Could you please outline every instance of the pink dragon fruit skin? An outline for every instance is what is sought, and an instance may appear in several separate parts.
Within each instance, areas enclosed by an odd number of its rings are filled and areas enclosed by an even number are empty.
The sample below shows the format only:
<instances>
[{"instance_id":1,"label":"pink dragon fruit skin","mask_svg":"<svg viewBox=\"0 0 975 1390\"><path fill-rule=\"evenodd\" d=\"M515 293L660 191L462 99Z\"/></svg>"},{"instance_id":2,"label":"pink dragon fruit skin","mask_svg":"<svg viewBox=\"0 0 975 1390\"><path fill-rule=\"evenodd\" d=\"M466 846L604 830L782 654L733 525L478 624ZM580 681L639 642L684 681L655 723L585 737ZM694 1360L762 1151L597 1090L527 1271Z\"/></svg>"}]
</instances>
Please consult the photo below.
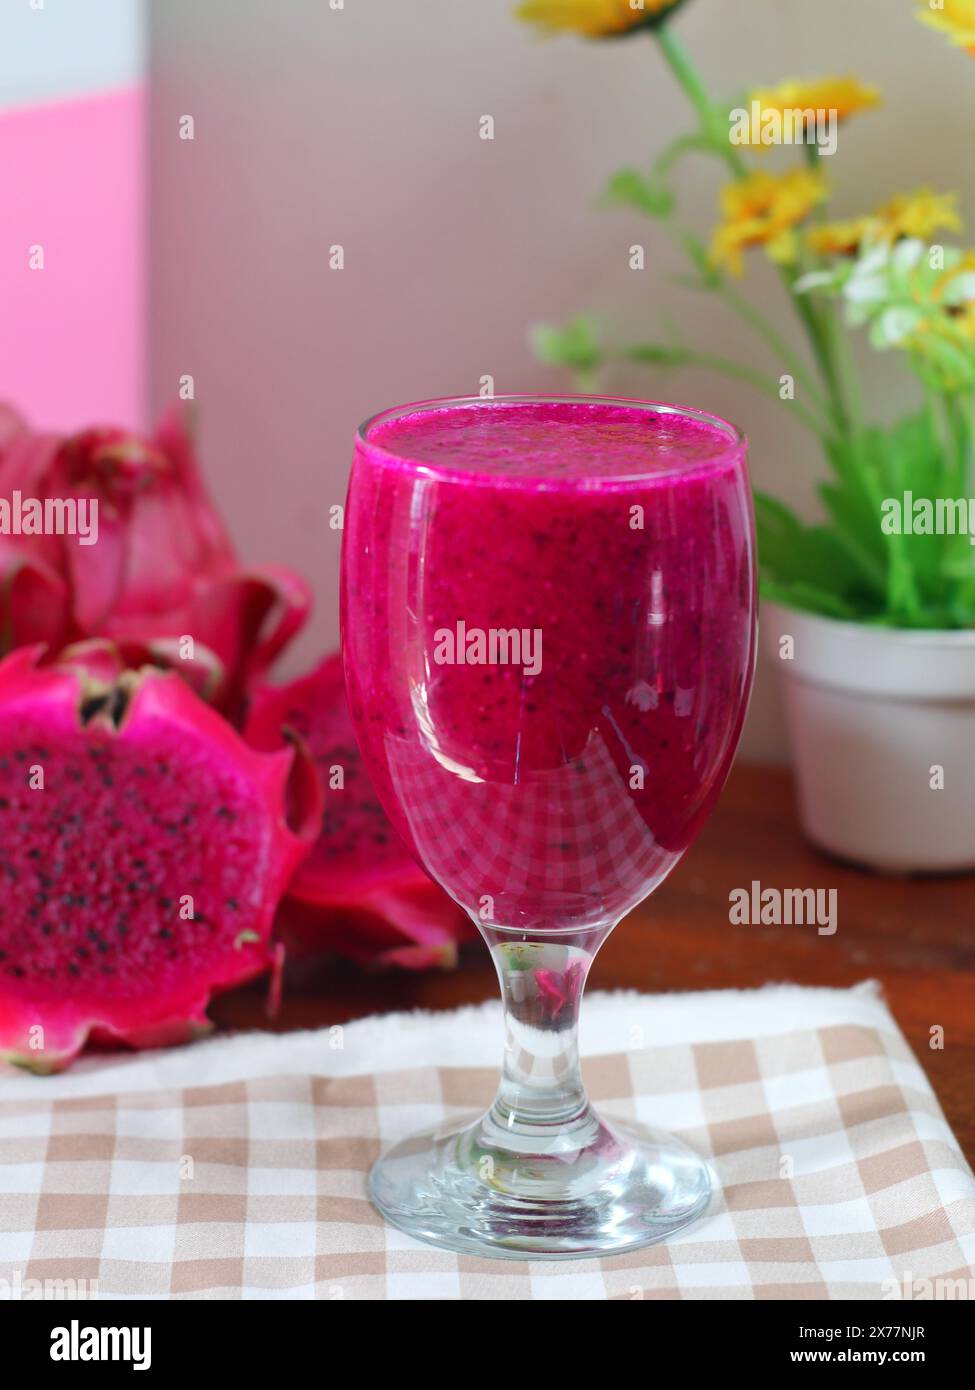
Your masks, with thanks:
<instances>
[{"instance_id":1,"label":"pink dragon fruit skin","mask_svg":"<svg viewBox=\"0 0 975 1390\"><path fill-rule=\"evenodd\" d=\"M305 743L318 767L325 808L319 840L293 879L279 914L279 929L293 954L336 953L364 965L413 968L448 967L455 963L458 943L477 936L469 917L419 867L390 824L377 799L362 762L346 700L341 658L337 655L326 658L313 672L283 688L266 687L257 692L244 735L258 749L279 748L285 730L290 730ZM344 786L331 787L335 768L342 769Z\"/></svg>"},{"instance_id":2,"label":"pink dragon fruit skin","mask_svg":"<svg viewBox=\"0 0 975 1390\"><path fill-rule=\"evenodd\" d=\"M317 836L322 808L317 779L308 758L290 747L271 754L256 752L177 676L153 671L129 672L115 685L94 684L77 669L38 665L39 650L24 648L0 663L0 1056L39 1071L59 1071L74 1059L88 1040L145 1047L181 1042L210 1027L204 1011L210 996L280 965L280 948L271 942L273 916L286 886Z\"/></svg>"},{"instance_id":3,"label":"pink dragon fruit skin","mask_svg":"<svg viewBox=\"0 0 975 1390\"><path fill-rule=\"evenodd\" d=\"M90 429L68 438L33 433L10 409L0 408L0 495L10 498L17 489L25 497L89 498L98 500L98 543L82 546L74 536L0 536L0 652L41 641L55 654L66 644L93 638L111 639L120 644L175 651L180 638L191 637L206 678L219 671L213 701L226 712L237 715L248 688L264 674L309 614L310 593L303 579L279 566L242 571L218 515L203 486L183 410L171 406L151 440L111 428ZM173 667L184 670L194 663L181 652ZM199 688L204 677L190 678Z\"/></svg>"}]
</instances>

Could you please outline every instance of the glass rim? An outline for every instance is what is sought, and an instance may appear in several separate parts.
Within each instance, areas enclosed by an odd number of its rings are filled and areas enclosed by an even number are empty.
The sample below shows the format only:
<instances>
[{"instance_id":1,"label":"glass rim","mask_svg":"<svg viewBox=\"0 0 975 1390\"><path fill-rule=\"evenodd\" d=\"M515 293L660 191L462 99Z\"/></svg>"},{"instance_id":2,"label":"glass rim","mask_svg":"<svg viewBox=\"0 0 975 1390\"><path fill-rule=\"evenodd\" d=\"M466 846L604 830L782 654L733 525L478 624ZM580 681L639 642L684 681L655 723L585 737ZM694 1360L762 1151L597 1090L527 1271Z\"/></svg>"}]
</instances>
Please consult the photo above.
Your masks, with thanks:
<instances>
[{"instance_id":1,"label":"glass rim","mask_svg":"<svg viewBox=\"0 0 975 1390\"><path fill-rule=\"evenodd\" d=\"M517 486L538 480L538 476L510 475L464 470L421 460L387 447L370 437L370 430L380 423L427 411L488 405L525 404L603 405L635 408L659 415L669 414L710 424L727 437L728 447L691 469L669 468L646 474L632 473L623 475L591 474L575 475L570 479L555 475L544 480L552 486L584 485L598 479L599 484L649 482L671 478L677 475L691 476L745 461L748 441L744 431L732 422L712 412L698 408L642 398L586 393L504 393L490 396L469 395L429 398L386 408L369 416L358 427L355 440L381 461L410 468L438 479L488 482L496 486Z\"/></svg>"}]
</instances>

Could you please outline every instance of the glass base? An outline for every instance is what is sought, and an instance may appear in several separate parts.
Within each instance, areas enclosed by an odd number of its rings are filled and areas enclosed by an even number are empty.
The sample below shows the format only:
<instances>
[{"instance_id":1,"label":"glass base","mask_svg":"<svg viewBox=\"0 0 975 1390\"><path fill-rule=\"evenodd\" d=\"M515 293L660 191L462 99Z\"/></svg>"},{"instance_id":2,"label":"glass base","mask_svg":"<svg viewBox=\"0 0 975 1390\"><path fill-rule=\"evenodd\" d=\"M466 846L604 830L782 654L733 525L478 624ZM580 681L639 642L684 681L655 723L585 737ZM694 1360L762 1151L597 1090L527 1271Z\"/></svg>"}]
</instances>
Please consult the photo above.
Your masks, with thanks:
<instances>
[{"instance_id":1,"label":"glass base","mask_svg":"<svg viewBox=\"0 0 975 1390\"><path fill-rule=\"evenodd\" d=\"M584 1145L573 1145L570 1134L536 1132L531 1143L512 1146L510 1133L499 1132L494 1113L422 1132L397 1143L378 1160L370 1175L370 1196L385 1220L413 1237L454 1252L513 1259L559 1259L593 1257L633 1250L663 1240L703 1215L715 1184L708 1163L672 1135L623 1122L606 1125L589 1110Z\"/></svg>"}]
</instances>

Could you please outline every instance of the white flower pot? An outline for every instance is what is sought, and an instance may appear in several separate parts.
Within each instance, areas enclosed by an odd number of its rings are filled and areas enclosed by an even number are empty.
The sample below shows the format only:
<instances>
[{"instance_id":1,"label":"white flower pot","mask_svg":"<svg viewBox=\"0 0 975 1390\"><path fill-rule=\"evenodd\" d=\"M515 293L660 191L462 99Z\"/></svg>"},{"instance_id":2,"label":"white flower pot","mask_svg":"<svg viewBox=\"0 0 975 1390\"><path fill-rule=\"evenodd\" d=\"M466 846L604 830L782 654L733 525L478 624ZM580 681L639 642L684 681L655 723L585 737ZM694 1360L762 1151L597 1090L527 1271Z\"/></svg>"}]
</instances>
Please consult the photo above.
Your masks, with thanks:
<instances>
[{"instance_id":1,"label":"white flower pot","mask_svg":"<svg viewBox=\"0 0 975 1390\"><path fill-rule=\"evenodd\" d=\"M788 726L798 784L800 820L809 839L833 855L890 873L943 872L975 869L975 631L919 631L876 628L824 618L766 602L762 604L762 638L767 651L782 673ZM782 659L784 637L794 638L793 659ZM939 768L943 770L943 789L936 789Z\"/></svg>"}]
</instances>

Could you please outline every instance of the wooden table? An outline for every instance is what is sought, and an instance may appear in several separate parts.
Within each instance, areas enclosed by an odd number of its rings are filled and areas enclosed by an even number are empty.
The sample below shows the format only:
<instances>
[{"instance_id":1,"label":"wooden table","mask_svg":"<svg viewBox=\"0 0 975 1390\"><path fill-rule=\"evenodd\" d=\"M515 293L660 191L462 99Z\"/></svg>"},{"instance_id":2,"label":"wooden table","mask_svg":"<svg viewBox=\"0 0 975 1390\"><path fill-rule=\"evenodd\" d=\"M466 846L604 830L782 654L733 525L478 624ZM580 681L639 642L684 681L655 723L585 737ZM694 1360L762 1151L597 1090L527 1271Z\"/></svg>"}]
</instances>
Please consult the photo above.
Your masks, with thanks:
<instances>
[{"instance_id":1,"label":"wooden table","mask_svg":"<svg viewBox=\"0 0 975 1390\"><path fill-rule=\"evenodd\" d=\"M611 935L596 960L589 980L592 989L632 988L647 992L759 986L771 981L791 981L809 985L848 986L870 977L880 981L891 1009L921 1063L970 1162L975 1161L975 876L932 878L886 878L844 866L816 852L803 841L795 817L791 780L786 772L742 765L733 772L714 815L688 856L650 901L642 905ZM289 987L276 1021L267 1023L263 991L253 988L226 995L210 1011L221 1025L285 1031L339 1023L374 1012L414 1008L444 1009L497 996L495 975L486 951L479 943L464 952L458 969L450 972L368 974L339 963L325 963ZM755 878L765 887L837 889L838 931L825 937L809 926L730 926L729 893ZM944 1028L944 1050L930 1048L931 1028Z\"/></svg>"}]
</instances>

